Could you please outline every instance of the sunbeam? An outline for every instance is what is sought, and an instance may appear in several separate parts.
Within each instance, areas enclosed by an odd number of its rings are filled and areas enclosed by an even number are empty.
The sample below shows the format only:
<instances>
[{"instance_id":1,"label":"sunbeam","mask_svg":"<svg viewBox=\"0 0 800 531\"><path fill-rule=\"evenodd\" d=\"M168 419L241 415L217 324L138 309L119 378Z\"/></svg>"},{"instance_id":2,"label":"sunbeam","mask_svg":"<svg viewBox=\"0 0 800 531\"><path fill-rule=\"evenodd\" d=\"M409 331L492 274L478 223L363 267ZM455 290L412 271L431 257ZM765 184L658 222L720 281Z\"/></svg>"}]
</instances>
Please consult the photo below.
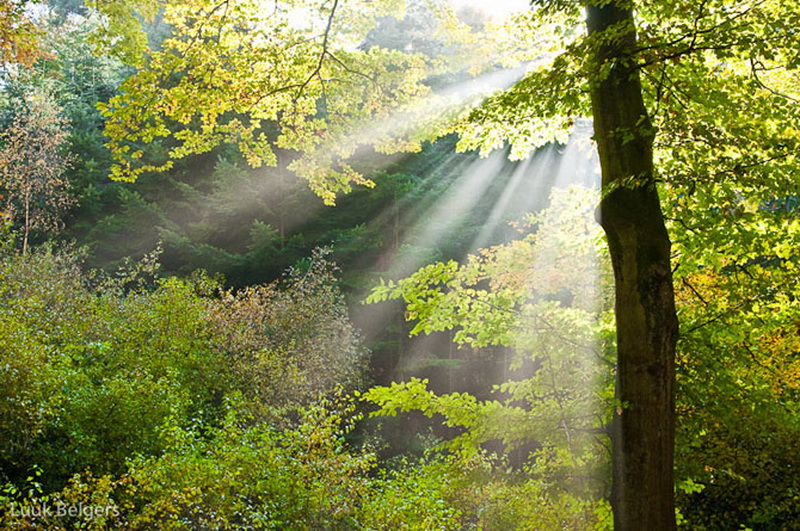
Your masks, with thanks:
<instances>
[{"instance_id":1,"label":"sunbeam","mask_svg":"<svg viewBox=\"0 0 800 531\"><path fill-rule=\"evenodd\" d=\"M407 228L395 244L383 252L371 268L385 278L402 279L433 260L454 259L464 263L468 254L521 237L509 223L522 221L526 213L548 210L548 219L538 218L538 223L553 227L564 226L583 227L580 241L563 241L552 235L544 234L535 254L531 256L527 274L531 291L551 300L563 299L564 304L590 313L599 309L600 273L596 257L586 249L586 237L597 234L599 228L593 218L599 187L598 160L592 148L587 124L579 123L569 143L561 146L551 145L542 148L521 162L509 162L501 150L484 159L471 155L452 155L441 161L438 167L428 168L428 177L423 184L428 184L432 175L451 175L453 180L442 194L418 197L414 205L391 210L391 215L401 215L395 224ZM449 339L436 336L418 337L403 344L403 360L398 361L396 377L411 376L410 368L436 365L450 367L467 362L463 351L453 354ZM369 340L385 335L385 330L398 328L397 310L371 306L354 308L354 320ZM521 365L523 372L492 371L485 385L499 384L509 377L529 377L530 363ZM563 271L578 271L577 262L583 275L570 277L573 282L570 293L542 281L549 277L560 283L564 277ZM570 186L592 191L573 209L563 198ZM470 222L478 227L471 237L453 250L454 240L470 231L466 227ZM548 209L552 196L557 198L558 204ZM532 331L523 327L520 332L522 338ZM598 350L598 345L586 344L587 349ZM434 361L446 355L449 361ZM504 354L499 366L507 361Z\"/></svg>"}]
</instances>

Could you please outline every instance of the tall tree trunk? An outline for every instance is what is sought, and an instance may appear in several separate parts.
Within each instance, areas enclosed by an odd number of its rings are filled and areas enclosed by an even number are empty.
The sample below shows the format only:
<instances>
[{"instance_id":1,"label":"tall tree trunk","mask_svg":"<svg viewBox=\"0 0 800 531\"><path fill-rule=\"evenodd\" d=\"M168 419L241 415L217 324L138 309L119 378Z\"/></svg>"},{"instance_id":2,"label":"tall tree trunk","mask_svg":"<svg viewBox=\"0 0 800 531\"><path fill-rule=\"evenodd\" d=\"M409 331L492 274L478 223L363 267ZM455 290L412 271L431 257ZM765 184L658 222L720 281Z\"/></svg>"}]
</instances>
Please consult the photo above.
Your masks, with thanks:
<instances>
[{"instance_id":1,"label":"tall tree trunk","mask_svg":"<svg viewBox=\"0 0 800 531\"><path fill-rule=\"evenodd\" d=\"M674 436L674 356L678 330L670 263L670 242L664 223L654 179L652 146L654 134L643 100L640 78L631 57L636 44L635 24L629 1L613 0L602 7L589 5L587 9L587 27L593 43L591 95L595 135L601 164L603 196L599 211L600 221L607 235L615 279L616 296L615 307L618 349L617 374L617 396L619 403L612 426L613 464L612 504L616 531L675 530L673 470Z\"/></svg>"}]
</instances>

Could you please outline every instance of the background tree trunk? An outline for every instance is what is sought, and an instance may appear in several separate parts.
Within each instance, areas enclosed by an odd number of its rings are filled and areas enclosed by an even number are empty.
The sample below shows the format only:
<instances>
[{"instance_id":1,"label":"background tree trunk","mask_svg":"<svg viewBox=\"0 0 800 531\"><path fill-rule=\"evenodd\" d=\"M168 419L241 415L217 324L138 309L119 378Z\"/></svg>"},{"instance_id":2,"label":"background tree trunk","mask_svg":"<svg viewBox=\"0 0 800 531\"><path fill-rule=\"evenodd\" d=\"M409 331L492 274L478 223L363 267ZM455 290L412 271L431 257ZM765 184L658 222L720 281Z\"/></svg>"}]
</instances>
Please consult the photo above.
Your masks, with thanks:
<instances>
[{"instance_id":1,"label":"background tree trunk","mask_svg":"<svg viewBox=\"0 0 800 531\"><path fill-rule=\"evenodd\" d=\"M615 307L618 349L616 397L620 400L612 425L613 461L612 502L616 530L675 530L673 470L674 434L674 358L678 327L675 310L670 261L670 245L654 181L652 144L654 133L644 105L639 75L630 57L637 43L632 10L622 7L622 2L614 1L602 7L588 6L587 25L593 44L591 97L595 132L602 172L603 199L599 209L600 221L607 235L615 279L616 296Z\"/></svg>"},{"instance_id":2,"label":"background tree trunk","mask_svg":"<svg viewBox=\"0 0 800 531\"><path fill-rule=\"evenodd\" d=\"M28 247L29 236L31 225L31 215L32 187L30 183L31 176L26 176L24 203L24 224L23 241L22 254L26 256Z\"/></svg>"}]
</instances>

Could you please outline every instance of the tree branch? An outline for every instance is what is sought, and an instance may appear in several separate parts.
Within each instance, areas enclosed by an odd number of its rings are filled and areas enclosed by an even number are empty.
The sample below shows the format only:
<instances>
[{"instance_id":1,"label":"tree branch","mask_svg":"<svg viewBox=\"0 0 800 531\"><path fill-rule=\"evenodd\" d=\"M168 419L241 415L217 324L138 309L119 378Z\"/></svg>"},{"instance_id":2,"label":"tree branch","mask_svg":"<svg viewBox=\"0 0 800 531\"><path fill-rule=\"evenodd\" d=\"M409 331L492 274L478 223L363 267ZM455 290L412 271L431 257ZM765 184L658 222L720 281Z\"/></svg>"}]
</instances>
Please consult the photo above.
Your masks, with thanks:
<instances>
[{"instance_id":1,"label":"tree branch","mask_svg":"<svg viewBox=\"0 0 800 531\"><path fill-rule=\"evenodd\" d=\"M750 59L751 71L753 78L757 84L757 85L766 90L772 94L786 99L795 102L800 102L798 99L788 95L775 90L763 83L758 74L759 70L764 70L763 65L754 58L752 56Z\"/></svg>"},{"instance_id":2,"label":"tree branch","mask_svg":"<svg viewBox=\"0 0 800 531\"><path fill-rule=\"evenodd\" d=\"M295 102L299 99L305 89L313 79L315 77L319 75L323 66L325 57L328 53L328 43L332 27L335 14L340 0L334 0L327 21L326 27L323 36L322 49L319 55L318 61L315 68L304 82L302 83L295 96Z\"/></svg>"}]
</instances>

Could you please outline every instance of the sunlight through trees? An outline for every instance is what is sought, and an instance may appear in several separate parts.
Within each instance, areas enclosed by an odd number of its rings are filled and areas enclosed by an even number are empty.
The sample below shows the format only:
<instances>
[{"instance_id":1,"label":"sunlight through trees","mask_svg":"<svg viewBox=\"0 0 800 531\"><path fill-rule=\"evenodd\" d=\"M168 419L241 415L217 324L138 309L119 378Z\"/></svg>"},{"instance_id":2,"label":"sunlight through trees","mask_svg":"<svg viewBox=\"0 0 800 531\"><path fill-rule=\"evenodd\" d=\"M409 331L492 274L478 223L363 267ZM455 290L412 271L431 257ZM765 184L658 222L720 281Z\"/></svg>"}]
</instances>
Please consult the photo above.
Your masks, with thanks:
<instances>
[{"instance_id":1,"label":"sunlight through trees","mask_svg":"<svg viewBox=\"0 0 800 531\"><path fill-rule=\"evenodd\" d=\"M800 6L781 0L628 1L306 0L0 1L0 303L0 523L28 528L555 529L791 529L799 525L800 331L798 148L800 141Z\"/></svg>"}]
</instances>

